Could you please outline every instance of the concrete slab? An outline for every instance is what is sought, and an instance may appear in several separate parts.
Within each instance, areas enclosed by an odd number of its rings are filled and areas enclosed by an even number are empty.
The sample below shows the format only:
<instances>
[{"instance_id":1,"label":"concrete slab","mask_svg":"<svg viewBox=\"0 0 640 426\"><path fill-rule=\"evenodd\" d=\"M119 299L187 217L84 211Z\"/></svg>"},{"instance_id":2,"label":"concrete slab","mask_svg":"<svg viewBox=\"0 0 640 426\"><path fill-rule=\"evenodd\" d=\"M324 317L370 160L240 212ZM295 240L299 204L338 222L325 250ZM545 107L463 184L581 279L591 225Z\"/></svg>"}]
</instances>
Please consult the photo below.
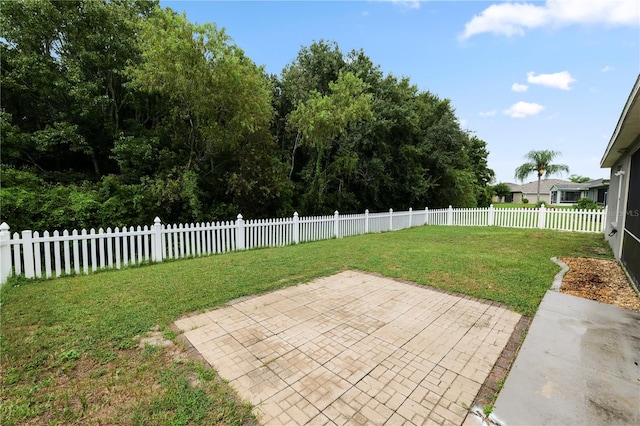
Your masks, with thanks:
<instances>
[{"instance_id":1,"label":"concrete slab","mask_svg":"<svg viewBox=\"0 0 640 426\"><path fill-rule=\"evenodd\" d=\"M544 297L517 358L496 401L491 418L502 425L640 425L640 313L561 293L549 291Z\"/></svg>"},{"instance_id":2,"label":"concrete slab","mask_svg":"<svg viewBox=\"0 0 640 426\"><path fill-rule=\"evenodd\" d=\"M342 425L347 424L407 424L462 424L475 397L499 356L521 316L498 305L360 272L347 271L339 274L233 303L226 307L177 321L176 325L199 352L236 390L242 398L254 404L260 420L265 425L302 424Z\"/></svg>"}]
</instances>

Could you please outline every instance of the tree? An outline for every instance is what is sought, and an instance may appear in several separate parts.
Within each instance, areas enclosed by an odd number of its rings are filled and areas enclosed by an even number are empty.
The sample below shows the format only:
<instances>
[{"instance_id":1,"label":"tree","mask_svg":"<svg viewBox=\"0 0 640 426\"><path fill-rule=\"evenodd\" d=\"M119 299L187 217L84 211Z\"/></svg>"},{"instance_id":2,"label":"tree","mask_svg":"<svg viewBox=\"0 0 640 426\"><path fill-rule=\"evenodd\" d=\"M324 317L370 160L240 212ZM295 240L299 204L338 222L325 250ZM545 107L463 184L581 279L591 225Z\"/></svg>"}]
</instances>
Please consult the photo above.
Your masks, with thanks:
<instances>
[{"instance_id":1,"label":"tree","mask_svg":"<svg viewBox=\"0 0 640 426\"><path fill-rule=\"evenodd\" d=\"M367 84L350 72L344 73L340 72L336 82L329 82L330 94L324 95L314 90L306 102L300 102L296 109L289 115L289 125L299 132L301 142L309 146L312 159L304 175L308 187L306 204L316 209L322 206L329 182L334 179L340 179L340 175L348 175L354 171L357 160L357 153L349 149L338 149L333 158L324 159L332 148L336 139L345 134L349 127L362 120L368 119L372 117L371 107L372 95L365 92L368 88Z\"/></svg>"},{"instance_id":2,"label":"tree","mask_svg":"<svg viewBox=\"0 0 640 426\"><path fill-rule=\"evenodd\" d=\"M229 216L240 206L252 206L252 211L244 214L251 215L279 197L284 183L284 170L278 163L275 141L268 129L274 112L271 103L272 88L262 69L254 64L223 30L212 24L197 25L171 10L157 7L148 19L141 22L139 32L140 62L127 69L132 88L149 96L162 106L153 120L155 139L148 138L147 142L155 144L140 150L138 163L143 166L149 161L147 152L155 153L159 167L156 180L168 191L163 191L176 206L187 205L192 212L190 220L205 216ZM125 141L123 146L118 145L115 153L121 166L132 159L129 153L135 145ZM181 196L187 192L192 194L188 200Z\"/></svg>"},{"instance_id":3,"label":"tree","mask_svg":"<svg viewBox=\"0 0 640 426\"><path fill-rule=\"evenodd\" d=\"M124 70L127 63L135 61L138 53L135 47L135 24L148 14L154 3L127 1L3 1L0 16L0 49L2 88L2 108L7 114L2 118L11 122L22 135L2 143L2 155L11 152L10 159L15 166L35 168L41 176L51 180L60 179L73 182L75 177L99 179L102 175L117 171L116 163L110 159L110 151L123 126L130 97L126 94Z\"/></svg>"},{"instance_id":4,"label":"tree","mask_svg":"<svg viewBox=\"0 0 640 426\"><path fill-rule=\"evenodd\" d=\"M0 140L2 216L14 226L33 224L45 228L150 223L157 214L168 223L230 218L242 212L247 218L289 214L295 210L307 214L372 209L486 205L489 201L488 183L493 180L493 171L487 167L487 144L462 129L449 100L419 89L407 79L386 75L359 49L343 55L336 43L320 41L301 49L295 60L282 70L281 76L268 76L215 24L198 25L169 9L160 8L158 0L22 0L3 3L0 15Z\"/></svg>"},{"instance_id":5,"label":"tree","mask_svg":"<svg viewBox=\"0 0 640 426\"><path fill-rule=\"evenodd\" d=\"M570 181L576 183L585 183L591 181L591 178L584 176L583 176L572 174L569 178Z\"/></svg>"},{"instance_id":6,"label":"tree","mask_svg":"<svg viewBox=\"0 0 640 426\"><path fill-rule=\"evenodd\" d=\"M495 195L501 198L509 196L511 193L510 187L505 183L500 182L492 187L492 188Z\"/></svg>"},{"instance_id":7,"label":"tree","mask_svg":"<svg viewBox=\"0 0 640 426\"><path fill-rule=\"evenodd\" d=\"M480 207L489 207L493 193L492 187L489 184L495 180L495 172L488 167L488 162L487 158L489 153L486 147L486 142L474 136L469 138L468 151L469 162L474 172L476 179L474 184L475 188L477 205Z\"/></svg>"},{"instance_id":8,"label":"tree","mask_svg":"<svg viewBox=\"0 0 640 426\"><path fill-rule=\"evenodd\" d=\"M533 150L525 155L525 159L530 160L515 169L515 178L522 182L531 174L535 172L538 178L537 193L537 202L540 202L540 181L543 175L547 177L552 174L563 172L569 172L569 166L562 164L551 164L555 157L560 156L562 153L551 150L541 150L539 151Z\"/></svg>"},{"instance_id":9,"label":"tree","mask_svg":"<svg viewBox=\"0 0 640 426\"><path fill-rule=\"evenodd\" d=\"M308 213L321 213L329 208L343 210L384 210L390 207L400 209L416 206L442 207L452 205L469 207L488 204L491 198L486 185L493 180L494 172L487 167L486 143L462 130L450 101L427 91L422 92L405 77L385 76L360 49L343 56L335 43L321 41L302 49L295 61L283 70L282 81L274 84L274 102L277 114L273 128L278 137L282 158L290 164L289 175L294 187L294 205L309 207ZM322 153L321 173L317 174L318 149L308 140L303 141L299 120L301 112L319 111L328 105L332 94L330 83L336 83L340 74L347 75L351 73L367 84L366 94L372 94L371 105L372 118L351 123L347 131L335 137ZM319 204L317 183L321 183L323 209ZM313 175L320 178L313 184Z\"/></svg>"}]
</instances>

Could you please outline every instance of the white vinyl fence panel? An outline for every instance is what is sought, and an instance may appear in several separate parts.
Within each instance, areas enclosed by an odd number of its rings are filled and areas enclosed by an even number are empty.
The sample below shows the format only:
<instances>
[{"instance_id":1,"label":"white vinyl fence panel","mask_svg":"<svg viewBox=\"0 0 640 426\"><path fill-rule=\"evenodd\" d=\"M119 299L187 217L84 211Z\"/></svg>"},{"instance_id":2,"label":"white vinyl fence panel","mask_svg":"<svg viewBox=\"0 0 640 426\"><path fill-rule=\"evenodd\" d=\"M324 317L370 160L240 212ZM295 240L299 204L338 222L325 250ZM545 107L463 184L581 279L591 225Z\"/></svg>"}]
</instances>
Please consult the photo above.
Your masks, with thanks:
<instances>
[{"instance_id":1,"label":"white vinyl fence panel","mask_svg":"<svg viewBox=\"0 0 640 426\"><path fill-rule=\"evenodd\" d=\"M336 225L334 216L314 216L310 217L303 217L299 219L299 242L305 242L315 241L333 238L335 234Z\"/></svg>"},{"instance_id":2,"label":"white vinyl fence panel","mask_svg":"<svg viewBox=\"0 0 640 426\"><path fill-rule=\"evenodd\" d=\"M488 208L463 209L450 207L446 209L430 209L395 212L391 209L387 212L341 215L337 211L331 216L299 217L296 212L291 218L244 220L240 214L235 221L182 224L162 224L158 217L152 226L81 230L45 232L41 234L27 230L11 235L9 226L5 223L0 224L0 284L6 282L9 276L24 276L28 278L50 278L74 274L87 274L103 269L115 269L152 262L161 262L165 259L177 259L212 255L232 251L265 247L278 247L292 244L371 233L390 231L425 225L472 226L490 226L546 229L583 232L604 232L606 211L560 210L542 208L537 209L497 209L492 206Z\"/></svg>"},{"instance_id":3,"label":"white vinyl fence panel","mask_svg":"<svg viewBox=\"0 0 640 426\"><path fill-rule=\"evenodd\" d=\"M448 209L433 209L425 210L427 217L425 223L431 225L468 226L492 226L530 229L535 228L579 232L604 232L607 209L601 210L584 210L545 208L544 204L541 208L496 208L492 206L485 208L462 209L449 207Z\"/></svg>"}]
</instances>

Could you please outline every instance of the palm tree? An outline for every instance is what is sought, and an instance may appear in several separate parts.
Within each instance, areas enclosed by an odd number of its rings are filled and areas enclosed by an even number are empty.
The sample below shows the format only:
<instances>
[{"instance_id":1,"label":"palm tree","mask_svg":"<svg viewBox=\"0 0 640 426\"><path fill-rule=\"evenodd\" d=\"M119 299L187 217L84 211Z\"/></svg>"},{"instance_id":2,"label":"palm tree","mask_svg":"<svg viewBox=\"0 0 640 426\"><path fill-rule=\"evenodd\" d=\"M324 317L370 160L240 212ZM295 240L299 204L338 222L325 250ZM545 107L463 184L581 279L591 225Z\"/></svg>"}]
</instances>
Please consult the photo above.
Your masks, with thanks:
<instances>
[{"instance_id":1,"label":"palm tree","mask_svg":"<svg viewBox=\"0 0 640 426\"><path fill-rule=\"evenodd\" d=\"M569 172L569 166L562 164L551 164L554 158L561 155L561 153L553 150L543 150L537 151L533 150L528 153L525 156L529 161L516 168L514 177L522 182L532 173L536 172L538 177L537 194L537 202L540 202L540 181L543 174L546 177L552 174L560 172Z\"/></svg>"}]
</instances>

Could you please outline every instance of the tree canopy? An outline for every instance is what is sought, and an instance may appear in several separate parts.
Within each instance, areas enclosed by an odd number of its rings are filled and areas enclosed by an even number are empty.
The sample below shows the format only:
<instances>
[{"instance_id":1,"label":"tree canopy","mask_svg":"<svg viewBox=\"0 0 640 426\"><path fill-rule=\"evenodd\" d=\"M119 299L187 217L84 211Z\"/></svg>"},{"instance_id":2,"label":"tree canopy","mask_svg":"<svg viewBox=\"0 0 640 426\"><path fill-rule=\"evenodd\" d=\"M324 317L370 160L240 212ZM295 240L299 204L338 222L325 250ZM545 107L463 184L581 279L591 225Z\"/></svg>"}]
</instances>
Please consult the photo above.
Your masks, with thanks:
<instances>
[{"instance_id":1,"label":"tree canopy","mask_svg":"<svg viewBox=\"0 0 640 426\"><path fill-rule=\"evenodd\" d=\"M516 168L515 173L515 178L522 181L533 173L537 174L538 181L537 190L537 202L540 202L540 181L543 176L549 176L553 174L564 172L569 172L569 166L562 164L552 164L552 161L557 157L561 155L561 153L553 150L539 150L541 151L532 150L524 156L528 161Z\"/></svg>"},{"instance_id":2,"label":"tree canopy","mask_svg":"<svg viewBox=\"0 0 640 426\"><path fill-rule=\"evenodd\" d=\"M569 176L569 180L572 182L577 183L585 183L591 181L591 179L590 177L572 174L572 175Z\"/></svg>"},{"instance_id":3,"label":"tree canopy","mask_svg":"<svg viewBox=\"0 0 640 426\"><path fill-rule=\"evenodd\" d=\"M13 230L117 226L150 223L156 215L168 223L229 219L241 212L246 218L303 214L320 214L393 208L489 205L494 172L487 165L487 143L462 129L449 100L419 89L407 78L384 74L361 49L344 54L336 43L320 40L302 48L280 75L269 75L244 54L225 31L212 23L197 25L155 1L111 0L57 2L25 0L4 3L0 21L0 56L2 95L0 112L2 221L8 222Z\"/></svg>"},{"instance_id":4,"label":"tree canopy","mask_svg":"<svg viewBox=\"0 0 640 426\"><path fill-rule=\"evenodd\" d=\"M495 195L501 198L506 197L507 197L511 194L511 190L508 184L506 183L501 182L493 186L493 191Z\"/></svg>"}]
</instances>

